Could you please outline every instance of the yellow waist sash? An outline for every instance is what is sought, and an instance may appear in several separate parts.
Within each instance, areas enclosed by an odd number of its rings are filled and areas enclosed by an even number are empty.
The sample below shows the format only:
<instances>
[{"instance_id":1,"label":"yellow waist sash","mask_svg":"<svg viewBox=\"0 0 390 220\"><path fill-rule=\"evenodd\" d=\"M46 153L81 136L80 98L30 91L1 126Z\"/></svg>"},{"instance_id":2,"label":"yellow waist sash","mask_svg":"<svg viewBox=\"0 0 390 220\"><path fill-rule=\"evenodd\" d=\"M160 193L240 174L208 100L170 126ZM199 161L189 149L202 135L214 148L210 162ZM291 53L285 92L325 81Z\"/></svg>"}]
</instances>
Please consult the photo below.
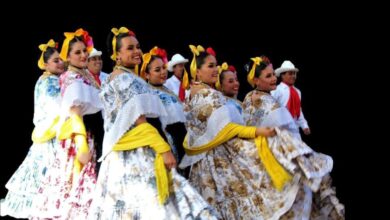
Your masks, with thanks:
<instances>
[{"instance_id":1,"label":"yellow waist sash","mask_svg":"<svg viewBox=\"0 0 390 220\"><path fill-rule=\"evenodd\" d=\"M77 177L81 170L82 170L83 166L78 159L81 153L89 153L89 149L86 136L86 131L85 126L81 117L75 114L73 114L67 119L61 127L58 135L58 139L62 140L69 139L73 138L73 141L75 142L77 154L74 160L74 167L73 169L75 177Z\"/></svg>"},{"instance_id":2,"label":"yellow waist sash","mask_svg":"<svg viewBox=\"0 0 390 220\"><path fill-rule=\"evenodd\" d=\"M35 143L43 143L55 138L56 134L56 127L58 123L59 119L59 116L57 116L48 127L44 128L45 127L35 127L32 133L32 141Z\"/></svg>"},{"instance_id":3,"label":"yellow waist sash","mask_svg":"<svg viewBox=\"0 0 390 220\"><path fill-rule=\"evenodd\" d=\"M259 156L276 189L281 190L287 182L291 180L291 176L278 162L269 148L267 140L265 137L261 136L255 137L256 127L252 127L239 125L234 123L229 123L219 132L215 138L208 143L200 146L196 146L189 148L188 146L187 135L183 143L183 145L185 150L188 155L194 155L203 153L208 151L228 141L234 137L237 136L241 138L255 138L255 144L258 150Z\"/></svg>"},{"instance_id":4,"label":"yellow waist sash","mask_svg":"<svg viewBox=\"0 0 390 220\"><path fill-rule=\"evenodd\" d=\"M156 153L155 164L155 172L158 194L160 204L163 204L169 196L169 183L168 174L163 160L162 153L170 151L170 147L164 140L153 126L148 123L142 123L126 133L121 138L114 146L113 149L115 151L119 151L132 150L137 148L150 146Z\"/></svg>"}]
</instances>

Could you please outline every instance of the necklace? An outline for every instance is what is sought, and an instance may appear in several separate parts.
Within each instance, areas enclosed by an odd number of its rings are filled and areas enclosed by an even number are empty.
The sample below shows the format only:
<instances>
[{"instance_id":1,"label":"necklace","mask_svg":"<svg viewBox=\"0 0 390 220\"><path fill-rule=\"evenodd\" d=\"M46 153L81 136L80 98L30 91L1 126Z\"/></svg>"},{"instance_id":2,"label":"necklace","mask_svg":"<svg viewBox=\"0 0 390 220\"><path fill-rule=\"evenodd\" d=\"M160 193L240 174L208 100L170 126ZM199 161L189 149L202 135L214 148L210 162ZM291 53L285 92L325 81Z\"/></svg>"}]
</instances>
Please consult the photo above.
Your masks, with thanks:
<instances>
[{"instance_id":1,"label":"necklace","mask_svg":"<svg viewBox=\"0 0 390 220\"><path fill-rule=\"evenodd\" d=\"M257 88L255 90L263 93L270 94L270 92L268 91L261 90Z\"/></svg>"},{"instance_id":2,"label":"necklace","mask_svg":"<svg viewBox=\"0 0 390 220\"><path fill-rule=\"evenodd\" d=\"M114 68L114 70L121 70L126 72L135 74L136 75L133 70L130 69L126 67L120 65L116 65Z\"/></svg>"},{"instance_id":3,"label":"necklace","mask_svg":"<svg viewBox=\"0 0 390 220\"><path fill-rule=\"evenodd\" d=\"M52 72L46 71L45 72L44 71L42 75L48 75L46 76L55 75L51 73Z\"/></svg>"},{"instance_id":4,"label":"necklace","mask_svg":"<svg viewBox=\"0 0 390 220\"><path fill-rule=\"evenodd\" d=\"M83 69L82 69L69 65L68 70L75 72L79 74L85 79L92 84L95 88L100 89L100 87L98 83L97 83L95 79L90 73Z\"/></svg>"},{"instance_id":5,"label":"necklace","mask_svg":"<svg viewBox=\"0 0 390 220\"><path fill-rule=\"evenodd\" d=\"M196 85L200 85L206 88L207 88L216 89L211 86L201 81L198 81L193 83Z\"/></svg>"},{"instance_id":6,"label":"necklace","mask_svg":"<svg viewBox=\"0 0 390 220\"><path fill-rule=\"evenodd\" d=\"M166 93L177 98L179 100L178 96L175 94L170 90L163 85L154 85L149 83L149 84L151 87Z\"/></svg>"},{"instance_id":7,"label":"necklace","mask_svg":"<svg viewBox=\"0 0 390 220\"><path fill-rule=\"evenodd\" d=\"M44 79L51 76L55 76L59 77L57 75L52 73L48 71L47 71L43 72L43 74L41 76L42 79Z\"/></svg>"}]
</instances>

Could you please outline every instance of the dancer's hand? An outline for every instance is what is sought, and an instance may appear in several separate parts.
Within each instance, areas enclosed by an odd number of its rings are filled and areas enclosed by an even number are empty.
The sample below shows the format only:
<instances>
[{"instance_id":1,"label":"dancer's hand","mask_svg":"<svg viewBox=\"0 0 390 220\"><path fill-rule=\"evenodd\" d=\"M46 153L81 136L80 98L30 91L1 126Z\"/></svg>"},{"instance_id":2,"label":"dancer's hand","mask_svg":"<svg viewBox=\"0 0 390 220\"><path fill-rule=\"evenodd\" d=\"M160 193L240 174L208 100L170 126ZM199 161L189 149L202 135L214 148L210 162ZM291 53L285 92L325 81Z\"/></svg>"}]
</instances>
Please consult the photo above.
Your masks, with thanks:
<instances>
[{"instance_id":1,"label":"dancer's hand","mask_svg":"<svg viewBox=\"0 0 390 220\"><path fill-rule=\"evenodd\" d=\"M311 133L311 132L310 128L307 128L303 129L304 134L306 135L310 135Z\"/></svg>"},{"instance_id":2,"label":"dancer's hand","mask_svg":"<svg viewBox=\"0 0 390 220\"><path fill-rule=\"evenodd\" d=\"M169 152L166 152L162 154L165 166L169 169L175 168L176 166L176 160L174 156L171 151L167 151Z\"/></svg>"},{"instance_id":3,"label":"dancer's hand","mask_svg":"<svg viewBox=\"0 0 390 220\"><path fill-rule=\"evenodd\" d=\"M83 165L87 164L91 159L92 157L92 152L87 152L89 153L80 153L78 157L79 162Z\"/></svg>"},{"instance_id":4,"label":"dancer's hand","mask_svg":"<svg viewBox=\"0 0 390 220\"><path fill-rule=\"evenodd\" d=\"M264 127L258 127L256 130L256 136L258 136L271 137L276 135L276 132L274 128Z\"/></svg>"}]
</instances>

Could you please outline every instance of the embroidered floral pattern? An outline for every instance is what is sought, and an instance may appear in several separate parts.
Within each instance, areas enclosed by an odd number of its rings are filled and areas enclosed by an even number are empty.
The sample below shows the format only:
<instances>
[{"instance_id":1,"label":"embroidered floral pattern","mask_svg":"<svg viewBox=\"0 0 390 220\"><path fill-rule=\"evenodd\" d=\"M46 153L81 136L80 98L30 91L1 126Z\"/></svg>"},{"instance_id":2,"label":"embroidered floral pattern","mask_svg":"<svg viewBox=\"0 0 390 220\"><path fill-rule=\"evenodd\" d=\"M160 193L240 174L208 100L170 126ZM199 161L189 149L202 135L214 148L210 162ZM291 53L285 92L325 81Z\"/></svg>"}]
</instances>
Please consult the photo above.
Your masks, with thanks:
<instances>
[{"instance_id":1,"label":"embroidered floral pattern","mask_svg":"<svg viewBox=\"0 0 390 220\"><path fill-rule=\"evenodd\" d=\"M8 192L5 199L1 201L0 213L2 216L9 215L18 218L28 218L34 209L33 201L35 201L39 189L46 176L48 168L50 169L55 157L56 151L59 145L59 144L55 138L44 143L34 143L31 147L25 159L7 183L6 186ZM60 96L59 77L46 72L37 80L34 91L34 119L33 119L35 126L52 122L58 112Z\"/></svg>"},{"instance_id":2,"label":"embroidered floral pattern","mask_svg":"<svg viewBox=\"0 0 390 220\"><path fill-rule=\"evenodd\" d=\"M129 151L113 151L108 154L103 161L100 169L98 181L94 199L92 203L92 219L216 219L212 209L194 189L188 184L186 180L173 171L172 175L173 181L171 188L171 196L163 206L158 203L157 197L156 179L154 170L155 152L148 146ZM133 97L150 94L149 98L157 95L145 81L131 73L124 72L118 75L109 82L102 86L102 91L100 95L104 103L105 109L105 132L110 132L117 120L117 116L125 112L131 117L145 114L152 111L153 106L144 106L143 110L125 109L134 106L126 104L142 105L144 100L136 99ZM122 129L131 130L133 125L124 126L114 132L123 133ZM166 96L167 103L173 100Z\"/></svg>"},{"instance_id":3,"label":"embroidered floral pattern","mask_svg":"<svg viewBox=\"0 0 390 220\"><path fill-rule=\"evenodd\" d=\"M277 135L268 139L268 144L276 159L292 174L301 176L298 193L292 206L280 219L302 219L315 218L334 219L344 219L344 207L337 199L334 192L329 183L329 174L332 170L333 162L331 157L314 151L302 141L294 136L287 128L281 127L275 127ZM256 91L249 92L243 101L244 115L245 121L247 125L258 126L277 110L281 107L273 97L267 93L261 92L257 99L253 100L252 96ZM329 196L325 196L324 191L329 192ZM280 118L274 120L284 120ZM312 198L312 190L314 193ZM324 211L326 209L329 211Z\"/></svg>"},{"instance_id":4,"label":"embroidered floral pattern","mask_svg":"<svg viewBox=\"0 0 390 220\"><path fill-rule=\"evenodd\" d=\"M215 207L223 219L276 219L290 208L297 192L297 185L299 177L294 178L281 192L277 191L273 186L268 175L259 158L257 149L253 141L234 138L205 153L204 157L192 166L190 177L190 181L195 188L199 191L205 200ZM229 117L230 114L221 116L212 114L229 104L226 98L220 92L209 88L199 90L191 100L187 99L185 110L187 120L186 124L189 136L189 143L190 147L201 138L205 135L206 131L212 126L218 125L224 119L220 117Z\"/></svg>"}]
</instances>

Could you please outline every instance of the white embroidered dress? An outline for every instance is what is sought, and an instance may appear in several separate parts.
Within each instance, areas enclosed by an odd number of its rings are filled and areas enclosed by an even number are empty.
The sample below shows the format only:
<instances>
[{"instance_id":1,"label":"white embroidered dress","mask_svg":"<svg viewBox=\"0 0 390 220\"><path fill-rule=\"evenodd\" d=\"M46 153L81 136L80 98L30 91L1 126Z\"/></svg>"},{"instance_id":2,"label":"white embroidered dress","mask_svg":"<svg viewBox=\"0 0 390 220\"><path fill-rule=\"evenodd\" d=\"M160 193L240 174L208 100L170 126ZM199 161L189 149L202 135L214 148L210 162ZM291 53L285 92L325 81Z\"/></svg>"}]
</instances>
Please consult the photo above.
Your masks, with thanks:
<instances>
[{"instance_id":1,"label":"white embroidered dress","mask_svg":"<svg viewBox=\"0 0 390 220\"><path fill-rule=\"evenodd\" d=\"M6 186L8 193L5 199L1 200L0 207L0 212L1 216L9 215L18 218L28 218L34 209L32 203L36 196L41 185L42 181L46 174L47 170L51 168L51 164L54 160L56 148L58 148L60 143L54 138L44 143L34 143L31 147L25 159L7 183ZM60 88L58 76L46 72L37 80L34 91L34 117L33 121L36 128L46 128L51 125L53 121L56 117L59 111L60 99Z\"/></svg>"},{"instance_id":2,"label":"white embroidered dress","mask_svg":"<svg viewBox=\"0 0 390 220\"><path fill-rule=\"evenodd\" d=\"M160 205L158 200L154 167L155 155L154 150L148 147L143 147L126 151L112 151L112 147L126 132L134 128L136 120L142 115L149 117L165 117L167 113L159 98L145 81L132 73L123 72L111 80L104 82L100 96L104 103L105 115L105 135L103 143L103 150L102 163L92 205L92 214L89 219L189 219L215 219L208 204L196 192L183 177L177 174L175 170L172 171L173 181L170 191L170 196L164 205Z\"/></svg>"},{"instance_id":3,"label":"white embroidered dress","mask_svg":"<svg viewBox=\"0 0 390 220\"><path fill-rule=\"evenodd\" d=\"M315 219L321 217L327 219L344 219L344 206L340 204L335 195L335 191L331 187L331 179L329 175L333 167L333 161L331 157L314 151L302 141L296 133L298 129L295 122L286 108L280 106L278 102L269 94L258 91L251 91L246 96L243 102L244 118L246 125L274 127L278 135L268 138L268 143L271 150L278 162L282 165L291 173L295 175L301 174L300 189L292 207L282 218L293 219ZM255 92L260 94L258 99L252 101L252 96ZM318 199L313 198L313 195L318 197Z\"/></svg>"},{"instance_id":4,"label":"white embroidered dress","mask_svg":"<svg viewBox=\"0 0 390 220\"><path fill-rule=\"evenodd\" d=\"M90 205L92 201L92 192L95 190L96 178L95 168L97 159L93 156L89 162L83 166L81 172L77 175L73 172L74 164L74 160L77 160L76 155L78 150L72 138L61 141L61 145L57 152L55 161L48 173L44 183L40 190L40 194L36 201L37 212L34 213L33 217L42 218L77 219L85 219L88 215ZM59 127L69 116L69 110L71 106L77 106L81 107L81 114L85 115L98 113L102 109L102 105L98 95L100 91L91 75L85 70L80 70L70 66L69 70L61 75L61 93L62 97ZM94 153L94 142L89 134L87 140L90 151Z\"/></svg>"},{"instance_id":5,"label":"white embroidered dress","mask_svg":"<svg viewBox=\"0 0 390 220\"><path fill-rule=\"evenodd\" d=\"M278 191L273 185L259 157L258 151L253 140L242 139L235 137L226 142L204 153L193 156L186 155L181 162L180 167L192 166L189 180L194 187L198 190L205 200L217 209L223 219L278 219L291 208L298 192L300 175L296 175L291 182L287 183L282 191ZM243 125L243 118L235 104L230 103L222 93L208 87L198 91L191 100L187 99L185 108L186 118L186 125L188 133L188 145L190 148L203 145L213 140L222 129L229 123L235 123Z\"/></svg>"}]
</instances>

